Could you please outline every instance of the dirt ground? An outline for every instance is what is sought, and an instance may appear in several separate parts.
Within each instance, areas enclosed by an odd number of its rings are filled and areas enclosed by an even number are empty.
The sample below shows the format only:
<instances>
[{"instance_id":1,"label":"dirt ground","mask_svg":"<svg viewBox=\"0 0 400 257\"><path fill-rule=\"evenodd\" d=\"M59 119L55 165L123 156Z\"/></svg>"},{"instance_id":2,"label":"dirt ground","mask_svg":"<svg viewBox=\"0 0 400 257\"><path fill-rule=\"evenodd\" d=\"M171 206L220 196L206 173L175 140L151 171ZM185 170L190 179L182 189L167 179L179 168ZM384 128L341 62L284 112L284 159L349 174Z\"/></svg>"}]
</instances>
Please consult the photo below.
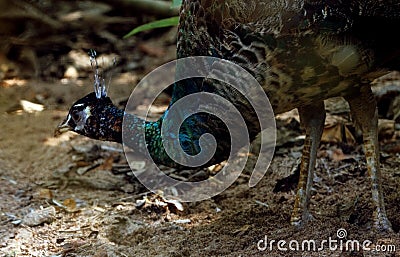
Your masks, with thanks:
<instances>
[{"instance_id":1,"label":"dirt ground","mask_svg":"<svg viewBox=\"0 0 400 257\"><path fill-rule=\"evenodd\" d=\"M372 209L365 164L359 146L353 150L353 158L340 158L334 161L326 153L338 146L324 144L320 149L311 207L315 220L302 230L297 230L288 224L294 200L294 190L273 192L277 181L288 176L296 164L301 148L299 143L279 147L269 172L255 188L248 188L248 175L244 174L225 192L208 200L183 205L183 211L177 210L179 206L165 204L162 198L146 192L134 178L111 173L112 167L125 162L120 145L92 140L70 133L57 138L53 137L53 130L65 115L71 103L92 90L90 78L80 83L48 83L32 80L23 85L0 88L0 118L2 130L0 137L0 256L7 256L400 256L400 194L400 153L382 155L382 169L387 212L395 232L388 234L377 233L370 229ZM297 240L300 244L304 240L339 240L337 233L341 229L346 231L348 240L371 241L371 248L379 245L397 248L389 252L351 251L326 249L319 251L281 251L276 244L270 249L261 240ZM47 95L46 109L36 113L19 112L14 99L30 99L38 95ZM134 83L138 78L122 75L116 77L109 93L113 99L124 99L132 89L126 86L126 81ZM100 165L85 172L78 169L88 167L100 159ZM93 152L93 145L99 146ZM96 155L91 160L89 155Z\"/></svg>"}]
</instances>

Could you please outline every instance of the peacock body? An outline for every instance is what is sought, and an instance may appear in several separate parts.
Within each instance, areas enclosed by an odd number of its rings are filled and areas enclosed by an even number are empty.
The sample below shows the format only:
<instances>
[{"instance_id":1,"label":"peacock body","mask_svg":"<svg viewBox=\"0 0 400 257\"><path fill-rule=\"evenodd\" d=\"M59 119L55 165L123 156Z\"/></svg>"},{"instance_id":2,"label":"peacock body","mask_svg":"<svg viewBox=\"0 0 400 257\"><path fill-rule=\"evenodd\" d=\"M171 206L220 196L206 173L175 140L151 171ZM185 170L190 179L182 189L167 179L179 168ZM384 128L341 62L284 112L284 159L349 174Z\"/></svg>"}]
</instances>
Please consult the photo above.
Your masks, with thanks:
<instances>
[{"instance_id":1,"label":"peacock body","mask_svg":"<svg viewBox=\"0 0 400 257\"><path fill-rule=\"evenodd\" d=\"M376 206L374 217L375 227L384 230L390 230L390 225L385 212L379 170L379 158L376 127L377 121L376 104L371 93L370 84L373 80L391 71L400 69L400 39L394 35L400 26L400 2L396 0L377 1L371 0L225 0L184 0L181 8L177 42L177 57L210 56L224 59L239 65L253 75L265 91L276 114L297 108L306 133L306 138L300 170L300 179L291 221L295 225L300 225L309 220L308 205L317 149L321 137L325 115L323 100L331 97L342 96L349 102L354 118L361 126L363 132L367 164L372 184L373 200ZM172 167L181 167L166 153L162 142L161 129L165 116L154 122L145 121L116 108L107 96L92 93L76 102L71 108L68 117L59 127L59 131L70 130L95 139L122 142L122 120L125 115L127 129L132 132L127 144L133 149L146 146L155 162ZM199 138L206 133L213 134L217 141L216 153L206 166L228 159L231 143L228 129L220 119L204 113L198 113L187 118L175 138L179 138L180 146L188 155L197 155L200 151ZM220 95L235 105L245 120L251 141L260 131L259 121L245 97L225 84L211 80L196 78L175 83L170 106L183 97L198 92L207 92ZM145 130L146 136L145 141L136 136L135 131Z\"/></svg>"}]
</instances>

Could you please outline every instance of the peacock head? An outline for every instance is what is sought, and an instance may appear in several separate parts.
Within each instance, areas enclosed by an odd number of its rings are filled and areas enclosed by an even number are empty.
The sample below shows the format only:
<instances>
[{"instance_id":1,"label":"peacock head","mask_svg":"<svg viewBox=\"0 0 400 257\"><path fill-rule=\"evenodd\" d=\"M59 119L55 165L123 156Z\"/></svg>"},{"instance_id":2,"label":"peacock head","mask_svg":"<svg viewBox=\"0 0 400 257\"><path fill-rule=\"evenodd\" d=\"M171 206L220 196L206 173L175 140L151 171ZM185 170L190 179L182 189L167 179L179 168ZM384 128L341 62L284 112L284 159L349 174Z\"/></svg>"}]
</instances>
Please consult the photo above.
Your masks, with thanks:
<instances>
[{"instance_id":1,"label":"peacock head","mask_svg":"<svg viewBox=\"0 0 400 257\"><path fill-rule=\"evenodd\" d=\"M97 127L96 124L100 124L106 118L107 114L107 110L111 110L116 108L113 104L109 97L97 98L95 93L93 92L75 102L71 107L66 118L60 124L57 128L56 133L60 134L67 131L73 131L78 133L84 135L88 134L93 128Z\"/></svg>"},{"instance_id":2,"label":"peacock head","mask_svg":"<svg viewBox=\"0 0 400 257\"><path fill-rule=\"evenodd\" d=\"M90 93L84 97L75 102L70 109L66 118L58 126L55 131L56 136L68 131L73 131L79 134L95 139L120 142L122 130L123 110L118 109L107 95L107 90L105 81L101 73L100 74L96 58L96 52L92 49L89 53L90 59L95 72L94 77L94 92Z\"/></svg>"}]
</instances>

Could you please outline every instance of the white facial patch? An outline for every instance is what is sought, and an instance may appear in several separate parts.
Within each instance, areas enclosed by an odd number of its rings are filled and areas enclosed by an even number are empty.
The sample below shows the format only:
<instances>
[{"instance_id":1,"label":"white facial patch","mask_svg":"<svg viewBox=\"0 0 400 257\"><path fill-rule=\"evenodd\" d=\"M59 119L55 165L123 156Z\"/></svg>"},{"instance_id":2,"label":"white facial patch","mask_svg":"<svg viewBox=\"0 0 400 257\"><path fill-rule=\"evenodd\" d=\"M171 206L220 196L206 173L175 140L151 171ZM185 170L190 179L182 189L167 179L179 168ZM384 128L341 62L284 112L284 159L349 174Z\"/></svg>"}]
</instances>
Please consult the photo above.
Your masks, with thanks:
<instances>
[{"instance_id":1,"label":"white facial patch","mask_svg":"<svg viewBox=\"0 0 400 257\"><path fill-rule=\"evenodd\" d=\"M81 118L77 121L76 122L75 120L76 124L75 130L80 131L84 129L85 125L87 120L91 115L90 107L88 105L83 111L79 112L79 117Z\"/></svg>"},{"instance_id":2,"label":"white facial patch","mask_svg":"<svg viewBox=\"0 0 400 257\"><path fill-rule=\"evenodd\" d=\"M68 114L67 119L64 123L65 124L69 124L69 123L71 119L72 118L70 114Z\"/></svg>"}]
</instances>

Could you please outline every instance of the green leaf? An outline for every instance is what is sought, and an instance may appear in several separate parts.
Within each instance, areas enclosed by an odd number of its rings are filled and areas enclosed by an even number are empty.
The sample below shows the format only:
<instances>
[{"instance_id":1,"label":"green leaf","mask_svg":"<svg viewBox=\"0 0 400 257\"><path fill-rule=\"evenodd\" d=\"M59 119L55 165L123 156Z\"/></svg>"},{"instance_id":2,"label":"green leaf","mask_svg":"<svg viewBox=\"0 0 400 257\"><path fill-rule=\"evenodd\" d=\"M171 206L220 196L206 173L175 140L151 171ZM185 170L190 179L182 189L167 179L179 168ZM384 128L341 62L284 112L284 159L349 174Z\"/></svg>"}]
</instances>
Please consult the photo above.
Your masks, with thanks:
<instances>
[{"instance_id":1,"label":"green leaf","mask_svg":"<svg viewBox=\"0 0 400 257\"><path fill-rule=\"evenodd\" d=\"M182 2L182 0L172 0L172 3L171 8L173 8L181 6Z\"/></svg>"},{"instance_id":2,"label":"green leaf","mask_svg":"<svg viewBox=\"0 0 400 257\"><path fill-rule=\"evenodd\" d=\"M131 31L123 37L125 39L131 36L140 32L150 30L156 28L160 28L165 27L174 26L178 25L179 21L179 16L176 16L168 18L159 20L145 24L142 25L137 27Z\"/></svg>"}]
</instances>

